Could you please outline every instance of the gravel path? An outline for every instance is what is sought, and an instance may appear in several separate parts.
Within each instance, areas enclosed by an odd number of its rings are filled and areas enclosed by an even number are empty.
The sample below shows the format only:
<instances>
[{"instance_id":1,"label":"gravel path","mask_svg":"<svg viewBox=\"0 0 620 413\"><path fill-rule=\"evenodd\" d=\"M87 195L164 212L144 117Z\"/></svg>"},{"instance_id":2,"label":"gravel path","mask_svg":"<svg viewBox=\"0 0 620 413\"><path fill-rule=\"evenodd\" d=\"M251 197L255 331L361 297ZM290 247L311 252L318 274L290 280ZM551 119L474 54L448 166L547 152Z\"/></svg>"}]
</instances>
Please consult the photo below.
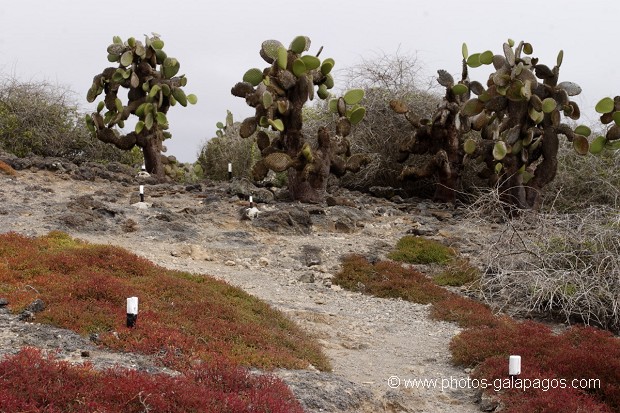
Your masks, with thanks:
<instances>
[{"instance_id":1,"label":"gravel path","mask_svg":"<svg viewBox=\"0 0 620 413\"><path fill-rule=\"evenodd\" d=\"M239 210L245 202L223 193L223 188L207 188L206 192L193 192L179 186L159 185L146 188L147 210L130 205L137 201L137 185L115 183L97 179L93 181L76 181L63 174L20 172L16 178L0 176L0 223L3 231L14 231L34 236L58 229L90 242L122 246L164 267L211 275L229 282L268 302L288 315L318 338L333 366L333 373L321 373L314 370L277 372L292 388L310 412L478 412L474 392L468 389L441 389L441 381L468 377L464 371L451 365L448 344L459 328L452 324L428 319L428 307L399 300L380 299L342 290L331 283L331 277L338 271L341 255L354 252L381 259L402 235L413 228L427 230L450 242L466 253L476 251L475 233L452 218L453 212L427 202L407 207L364 196L350 195L358 207L294 207L308 210L313 224L308 234L299 233L297 226L265 229L250 220L239 220ZM75 337L71 343L53 342L63 332L41 333L41 326L17 321L7 314L0 314L0 347L3 353L11 352L25 344L58 349L69 359L79 361L82 350L90 350L89 362L106 367L113 360L126 367L152 369L147 359L132 355L110 355L91 346L86 339ZM437 379L437 389L411 388L413 379ZM259 208L265 216L292 206L287 204L260 204Z\"/></svg>"}]
</instances>

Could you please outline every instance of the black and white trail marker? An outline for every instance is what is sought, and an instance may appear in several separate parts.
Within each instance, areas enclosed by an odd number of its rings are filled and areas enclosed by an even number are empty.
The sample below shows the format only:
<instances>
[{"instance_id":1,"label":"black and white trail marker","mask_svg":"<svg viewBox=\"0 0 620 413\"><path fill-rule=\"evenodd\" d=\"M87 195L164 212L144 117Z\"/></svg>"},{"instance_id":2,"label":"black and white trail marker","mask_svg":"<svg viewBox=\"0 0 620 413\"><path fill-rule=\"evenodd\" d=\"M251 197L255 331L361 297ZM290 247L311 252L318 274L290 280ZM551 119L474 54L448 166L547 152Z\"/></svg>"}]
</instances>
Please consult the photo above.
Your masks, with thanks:
<instances>
[{"instance_id":1,"label":"black and white trail marker","mask_svg":"<svg viewBox=\"0 0 620 413\"><path fill-rule=\"evenodd\" d=\"M128 297L127 300L127 317L126 324L128 328L134 328L136 323L138 314L138 297Z\"/></svg>"},{"instance_id":2,"label":"black and white trail marker","mask_svg":"<svg viewBox=\"0 0 620 413\"><path fill-rule=\"evenodd\" d=\"M139 188L140 202L144 202L144 185L140 185Z\"/></svg>"}]
</instances>

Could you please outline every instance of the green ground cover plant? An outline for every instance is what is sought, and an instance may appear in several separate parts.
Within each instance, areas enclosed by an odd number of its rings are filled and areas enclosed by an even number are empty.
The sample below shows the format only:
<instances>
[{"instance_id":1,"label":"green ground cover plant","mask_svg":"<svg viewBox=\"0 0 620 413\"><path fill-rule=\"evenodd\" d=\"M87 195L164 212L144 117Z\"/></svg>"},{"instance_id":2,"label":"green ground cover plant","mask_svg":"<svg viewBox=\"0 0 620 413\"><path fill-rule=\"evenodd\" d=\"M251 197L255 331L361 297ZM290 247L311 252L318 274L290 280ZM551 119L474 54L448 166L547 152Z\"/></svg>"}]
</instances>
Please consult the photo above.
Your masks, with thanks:
<instances>
[{"instance_id":1,"label":"green ground cover plant","mask_svg":"<svg viewBox=\"0 0 620 413\"><path fill-rule=\"evenodd\" d=\"M398 241L395 250L391 252L388 256L392 260L415 264L429 264L436 263L443 264L449 262L455 255L454 250L440 243L423 237L411 236L405 236Z\"/></svg>"}]
</instances>

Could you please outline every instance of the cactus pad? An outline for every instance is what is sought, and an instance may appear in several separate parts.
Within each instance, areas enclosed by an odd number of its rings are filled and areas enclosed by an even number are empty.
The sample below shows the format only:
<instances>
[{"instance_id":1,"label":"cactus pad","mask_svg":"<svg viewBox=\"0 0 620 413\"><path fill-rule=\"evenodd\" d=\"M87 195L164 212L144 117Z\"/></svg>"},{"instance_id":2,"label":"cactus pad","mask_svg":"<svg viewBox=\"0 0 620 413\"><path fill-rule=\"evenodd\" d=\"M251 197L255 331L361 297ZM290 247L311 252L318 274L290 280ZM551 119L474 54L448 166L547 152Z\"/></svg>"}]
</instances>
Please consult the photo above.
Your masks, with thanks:
<instances>
[{"instance_id":1,"label":"cactus pad","mask_svg":"<svg viewBox=\"0 0 620 413\"><path fill-rule=\"evenodd\" d=\"M231 89L231 93L235 96L244 98L249 94L254 92L254 87L248 82L238 82L238 83L234 85Z\"/></svg>"},{"instance_id":2,"label":"cactus pad","mask_svg":"<svg viewBox=\"0 0 620 413\"><path fill-rule=\"evenodd\" d=\"M320 59L314 56L310 55L305 55L301 57L301 59L305 66L308 71L316 69L320 67L321 63Z\"/></svg>"},{"instance_id":3,"label":"cactus pad","mask_svg":"<svg viewBox=\"0 0 620 413\"><path fill-rule=\"evenodd\" d=\"M270 145L270 139L267 133L263 131L259 131L256 135L256 140L258 148L262 151Z\"/></svg>"},{"instance_id":4,"label":"cactus pad","mask_svg":"<svg viewBox=\"0 0 620 413\"><path fill-rule=\"evenodd\" d=\"M253 69L250 69L245 73L243 77L243 81L255 86L259 85L262 82L263 78L263 73L260 69L256 68L251 68Z\"/></svg>"},{"instance_id":5,"label":"cactus pad","mask_svg":"<svg viewBox=\"0 0 620 413\"><path fill-rule=\"evenodd\" d=\"M329 74L333 68L335 64L335 60L331 58L327 58L322 62L321 67L321 72L324 76L325 75Z\"/></svg>"},{"instance_id":6,"label":"cactus pad","mask_svg":"<svg viewBox=\"0 0 620 413\"><path fill-rule=\"evenodd\" d=\"M351 130L351 126L352 122L346 117L343 116L339 118L339 119L336 126L336 134L345 137L349 135Z\"/></svg>"},{"instance_id":7,"label":"cactus pad","mask_svg":"<svg viewBox=\"0 0 620 413\"><path fill-rule=\"evenodd\" d=\"M391 100L389 104L391 109L398 114L403 114L408 113L409 109L406 103L400 100Z\"/></svg>"},{"instance_id":8,"label":"cactus pad","mask_svg":"<svg viewBox=\"0 0 620 413\"><path fill-rule=\"evenodd\" d=\"M598 136L590 143L589 152L593 154L597 154L603 151L607 142L607 140L605 136Z\"/></svg>"},{"instance_id":9,"label":"cactus pad","mask_svg":"<svg viewBox=\"0 0 620 413\"><path fill-rule=\"evenodd\" d=\"M573 140L573 147L576 153L580 155L586 155L589 151L589 144L588 139L581 135L576 135Z\"/></svg>"},{"instance_id":10,"label":"cactus pad","mask_svg":"<svg viewBox=\"0 0 620 413\"><path fill-rule=\"evenodd\" d=\"M595 109L596 112L603 114L612 112L614 109L614 100L608 97L602 99L596 104Z\"/></svg>"},{"instance_id":11,"label":"cactus pad","mask_svg":"<svg viewBox=\"0 0 620 413\"><path fill-rule=\"evenodd\" d=\"M241 124L239 134L243 139L247 138L253 134L256 131L257 127L257 122L255 117L247 117Z\"/></svg>"},{"instance_id":12,"label":"cactus pad","mask_svg":"<svg viewBox=\"0 0 620 413\"><path fill-rule=\"evenodd\" d=\"M292 166L293 162L290 156L285 153L279 152L275 152L265 157L262 161L266 167L276 172L282 172L286 170L291 166Z\"/></svg>"},{"instance_id":13,"label":"cactus pad","mask_svg":"<svg viewBox=\"0 0 620 413\"><path fill-rule=\"evenodd\" d=\"M558 83L557 88L565 90L569 97L570 96L574 96L579 95L582 91L581 87L577 84L573 82L569 82L565 81L565 82Z\"/></svg>"},{"instance_id":14,"label":"cactus pad","mask_svg":"<svg viewBox=\"0 0 620 413\"><path fill-rule=\"evenodd\" d=\"M306 65L302 59L296 59L293 63L292 67L293 73L298 78L304 75L307 71Z\"/></svg>"},{"instance_id":15,"label":"cactus pad","mask_svg":"<svg viewBox=\"0 0 620 413\"><path fill-rule=\"evenodd\" d=\"M481 113L483 109L484 111L485 105L480 99L476 98L472 98L465 103L462 109L462 113L466 116L472 116L476 115L480 113Z\"/></svg>"},{"instance_id":16,"label":"cactus pad","mask_svg":"<svg viewBox=\"0 0 620 413\"><path fill-rule=\"evenodd\" d=\"M577 127L576 127L574 131L575 133L583 136L588 137L591 135L591 129L585 125L581 125Z\"/></svg>"},{"instance_id":17,"label":"cactus pad","mask_svg":"<svg viewBox=\"0 0 620 413\"><path fill-rule=\"evenodd\" d=\"M363 107L358 107L354 109L353 109L349 115L349 119L352 125L357 125L364 118L366 113L366 109Z\"/></svg>"},{"instance_id":18,"label":"cactus pad","mask_svg":"<svg viewBox=\"0 0 620 413\"><path fill-rule=\"evenodd\" d=\"M438 72L438 76L437 80L439 84L447 88L451 87L455 84L454 79L452 75L446 71L441 69L436 72Z\"/></svg>"},{"instance_id":19,"label":"cactus pad","mask_svg":"<svg viewBox=\"0 0 620 413\"><path fill-rule=\"evenodd\" d=\"M311 44L310 39L306 36L298 36L294 38L289 47L290 48L288 49L297 54L300 54L305 51L309 50Z\"/></svg>"},{"instance_id":20,"label":"cactus pad","mask_svg":"<svg viewBox=\"0 0 620 413\"><path fill-rule=\"evenodd\" d=\"M329 97L329 93L325 84L321 84L318 89L317 92L317 96L318 94L319 98L323 99L323 100Z\"/></svg>"},{"instance_id":21,"label":"cactus pad","mask_svg":"<svg viewBox=\"0 0 620 413\"><path fill-rule=\"evenodd\" d=\"M464 141L463 147L466 154L471 155L475 152L477 145L476 141L470 138Z\"/></svg>"},{"instance_id":22,"label":"cactus pad","mask_svg":"<svg viewBox=\"0 0 620 413\"><path fill-rule=\"evenodd\" d=\"M347 105L354 105L360 103L364 96L364 90L362 89L353 89L346 91L343 97L344 100Z\"/></svg>"},{"instance_id":23,"label":"cactus pad","mask_svg":"<svg viewBox=\"0 0 620 413\"><path fill-rule=\"evenodd\" d=\"M506 143L502 141L497 141L499 142L496 142L493 148L492 155L493 153L493 158L498 161L502 160L507 154L507 148Z\"/></svg>"},{"instance_id":24,"label":"cactus pad","mask_svg":"<svg viewBox=\"0 0 620 413\"><path fill-rule=\"evenodd\" d=\"M465 85L461 83L454 85L451 89L453 94L458 96L461 95L466 94L469 90L469 88Z\"/></svg>"},{"instance_id":25,"label":"cactus pad","mask_svg":"<svg viewBox=\"0 0 620 413\"><path fill-rule=\"evenodd\" d=\"M270 125L276 130L281 132L284 131L284 125L281 119L277 119L273 120L272 119L268 119L268 124Z\"/></svg>"},{"instance_id":26,"label":"cactus pad","mask_svg":"<svg viewBox=\"0 0 620 413\"><path fill-rule=\"evenodd\" d=\"M283 44L277 40L267 40L262 43L261 48L260 55L266 62L270 64L274 62L278 57L278 51L280 48L284 48Z\"/></svg>"},{"instance_id":27,"label":"cactus pad","mask_svg":"<svg viewBox=\"0 0 620 413\"><path fill-rule=\"evenodd\" d=\"M288 56L288 51L282 45L277 51L277 62L279 67L283 70L287 68Z\"/></svg>"},{"instance_id":28,"label":"cactus pad","mask_svg":"<svg viewBox=\"0 0 620 413\"><path fill-rule=\"evenodd\" d=\"M547 98L542 101L542 111L547 114L550 113L556 109L557 103L554 98Z\"/></svg>"},{"instance_id":29,"label":"cactus pad","mask_svg":"<svg viewBox=\"0 0 620 413\"><path fill-rule=\"evenodd\" d=\"M269 171L269 170L262 160L256 162L252 170L252 175L254 180L256 181L260 181L264 179L267 175Z\"/></svg>"}]
</instances>

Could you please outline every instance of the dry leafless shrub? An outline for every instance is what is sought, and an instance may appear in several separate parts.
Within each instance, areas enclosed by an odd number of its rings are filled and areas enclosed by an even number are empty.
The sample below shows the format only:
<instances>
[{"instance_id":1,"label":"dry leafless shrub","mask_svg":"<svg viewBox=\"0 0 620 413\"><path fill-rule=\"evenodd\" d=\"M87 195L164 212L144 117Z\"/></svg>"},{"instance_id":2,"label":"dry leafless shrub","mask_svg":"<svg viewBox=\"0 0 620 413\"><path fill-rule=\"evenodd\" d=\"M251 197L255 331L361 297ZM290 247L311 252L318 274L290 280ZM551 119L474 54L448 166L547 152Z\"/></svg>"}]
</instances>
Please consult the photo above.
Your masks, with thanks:
<instances>
[{"instance_id":1,"label":"dry leafless shrub","mask_svg":"<svg viewBox=\"0 0 620 413\"><path fill-rule=\"evenodd\" d=\"M590 154L583 156L577 155L571 148L562 147L558 154L558 172L556 178L546 189L546 202L547 206L561 212L577 211L592 205L608 205L616 208L620 207L620 156L618 152L607 151L595 156Z\"/></svg>"},{"instance_id":2,"label":"dry leafless shrub","mask_svg":"<svg viewBox=\"0 0 620 413\"><path fill-rule=\"evenodd\" d=\"M400 144L413 133L412 127L403 117L394 113L389 106L390 100L404 100L419 116L428 117L439 103L439 96L434 93L432 84L421 79L421 71L423 67L415 55L402 54L398 51L393 54L380 53L368 59L362 59L360 63L346 70L347 86L365 89L365 97L363 104L366 108L366 117L355 129L351 141L353 153L368 153L373 161L358 173L345 175L341 181L344 186L356 189L366 189L374 185L399 187L403 184L397 180L403 166L396 161Z\"/></svg>"},{"instance_id":3,"label":"dry leafless shrub","mask_svg":"<svg viewBox=\"0 0 620 413\"><path fill-rule=\"evenodd\" d=\"M547 317L560 318L569 323L576 322L599 326L616 332L620 331L620 231L620 215L616 209L606 206L591 207L579 213L540 213L532 211L522 211L517 217L506 210L496 190L481 196L469 208L470 219L478 220L479 225L490 225L494 222L504 222L499 233L495 234L478 258L485 270L478 286L478 293L483 300L503 310L522 316Z\"/></svg>"}]
</instances>

